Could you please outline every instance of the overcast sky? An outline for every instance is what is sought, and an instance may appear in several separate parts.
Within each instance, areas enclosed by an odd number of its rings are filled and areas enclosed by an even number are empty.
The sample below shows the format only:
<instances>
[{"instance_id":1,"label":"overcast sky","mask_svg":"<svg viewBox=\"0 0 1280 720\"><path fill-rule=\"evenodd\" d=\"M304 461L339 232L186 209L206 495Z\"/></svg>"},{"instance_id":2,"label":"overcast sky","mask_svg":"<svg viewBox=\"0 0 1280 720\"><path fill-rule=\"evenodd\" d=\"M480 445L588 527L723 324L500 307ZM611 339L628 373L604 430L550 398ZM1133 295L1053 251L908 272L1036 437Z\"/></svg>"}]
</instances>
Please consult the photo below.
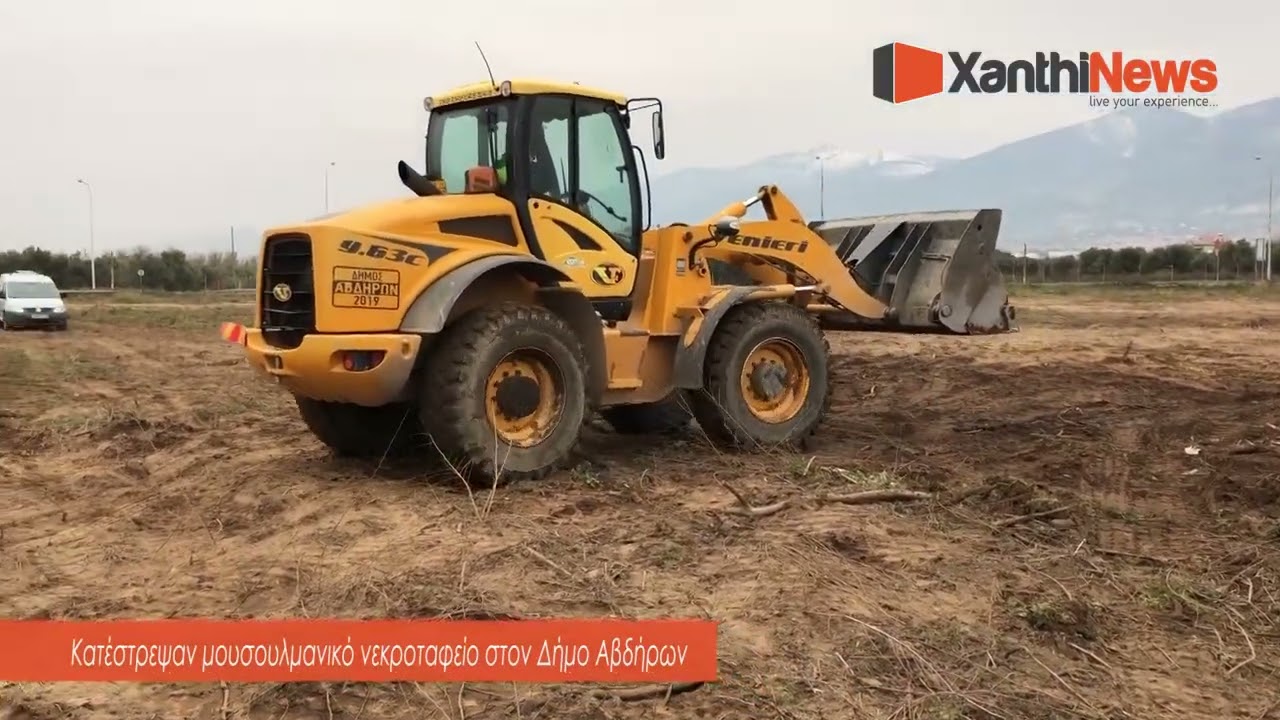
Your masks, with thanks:
<instances>
[{"instance_id":1,"label":"overcast sky","mask_svg":"<svg viewBox=\"0 0 1280 720\"><path fill-rule=\"evenodd\" d=\"M989 56L1015 59L1039 50L1120 50L1156 57L1213 57L1222 82L1214 100L1227 108L1280 94L1276 55L1280 2L1221 0L1210 5L1186 0L1079 0L1049 3L1014 0L789 0L781 4L738 0L542 0L538 2L413 0L0 0L0 163L0 208L5 220L0 250L35 244L57 250L87 249L89 228L85 177L94 187L97 251L143 244L201 250L225 244L234 223L243 250L254 246L262 227L318 215L324 211L325 168L331 161L331 208L406 194L394 174L398 158L422 168L423 95L486 77L472 40L480 40L498 77L547 76L665 99L668 157L654 171L706 164L726 165L831 143L844 149L966 156L1015 139L1089 118L1092 112L1082 96L949 97L892 106L871 97L871 48L895 40L943 50L981 50Z\"/></svg>"}]
</instances>

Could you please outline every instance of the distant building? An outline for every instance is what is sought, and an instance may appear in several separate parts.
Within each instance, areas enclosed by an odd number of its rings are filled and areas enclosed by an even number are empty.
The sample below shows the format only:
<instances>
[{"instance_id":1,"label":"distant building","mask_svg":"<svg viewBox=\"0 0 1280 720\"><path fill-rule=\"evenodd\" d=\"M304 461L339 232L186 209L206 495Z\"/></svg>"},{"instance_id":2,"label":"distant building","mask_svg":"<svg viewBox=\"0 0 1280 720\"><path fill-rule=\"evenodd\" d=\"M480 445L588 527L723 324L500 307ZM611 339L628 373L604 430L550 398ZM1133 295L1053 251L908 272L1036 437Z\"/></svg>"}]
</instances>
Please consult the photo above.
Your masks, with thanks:
<instances>
[{"instance_id":1,"label":"distant building","mask_svg":"<svg viewBox=\"0 0 1280 720\"><path fill-rule=\"evenodd\" d=\"M1203 235L1187 242L1188 245L1206 254L1217 254L1223 244L1228 242L1222 233L1210 235Z\"/></svg>"}]
</instances>

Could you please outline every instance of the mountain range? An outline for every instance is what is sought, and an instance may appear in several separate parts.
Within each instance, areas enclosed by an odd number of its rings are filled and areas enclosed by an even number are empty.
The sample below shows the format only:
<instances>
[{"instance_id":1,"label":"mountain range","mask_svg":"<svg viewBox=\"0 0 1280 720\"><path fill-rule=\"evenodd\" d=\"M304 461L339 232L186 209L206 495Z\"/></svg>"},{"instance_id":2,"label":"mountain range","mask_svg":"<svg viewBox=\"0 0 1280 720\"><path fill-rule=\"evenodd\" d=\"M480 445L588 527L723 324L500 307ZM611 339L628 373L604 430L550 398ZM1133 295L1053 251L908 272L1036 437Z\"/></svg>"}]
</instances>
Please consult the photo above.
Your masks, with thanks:
<instances>
[{"instance_id":1,"label":"mountain range","mask_svg":"<svg viewBox=\"0 0 1280 720\"><path fill-rule=\"evenodd\" d=\"M779 184L810 218L966 208L994 207L1004 209L1000 248L1020 252L1024 243L1033 251L1045 252L1131 245L1155 246L1218 233L1231 237L1262 237L1266 231L1269 171L1280 172L1280 101L1278 97L1204 117L1170 109L1129 108L1010 143L967 158L915 157L884 152L858 153L827 147L765 158L737 168L686 168L653 178L654 220L659 223L697 219L764 184ZM1273 237L1280 234L1280 220L1273 221Z\"/></svg>"}]
</instances>

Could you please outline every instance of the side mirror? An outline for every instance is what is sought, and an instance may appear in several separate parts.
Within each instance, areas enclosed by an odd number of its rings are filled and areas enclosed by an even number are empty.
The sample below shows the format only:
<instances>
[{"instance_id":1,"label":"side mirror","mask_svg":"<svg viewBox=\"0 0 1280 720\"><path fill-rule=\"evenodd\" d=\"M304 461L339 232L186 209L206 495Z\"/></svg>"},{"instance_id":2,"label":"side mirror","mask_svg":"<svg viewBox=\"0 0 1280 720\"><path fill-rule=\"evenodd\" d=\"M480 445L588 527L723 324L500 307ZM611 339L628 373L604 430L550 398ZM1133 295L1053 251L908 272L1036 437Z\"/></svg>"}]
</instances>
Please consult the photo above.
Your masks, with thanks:
<instances>
[{"instance_id":1,"label":"side mirror","mask_svg":"<svg viewBox=\"0 0 1280 720\"><path fill-rule=\"evenodd\" d=\"M652 119L652 127L655 158L659 160L663 159L665 155L665 147L663 121L661 108L654 112Z\"/></svg>"},{"instance_id":2,"label":"side mirror","mask_svg":"<svg viewBox=\"0 0 1280 720\"><path fill-rule=\"evenodd\" d=\"M727 238L736 236L740 231L740 224L739 219L731 216L725 216L715 223L713 227L713 233L715 237L722 238Z\"/></svg>"}]
</instances>

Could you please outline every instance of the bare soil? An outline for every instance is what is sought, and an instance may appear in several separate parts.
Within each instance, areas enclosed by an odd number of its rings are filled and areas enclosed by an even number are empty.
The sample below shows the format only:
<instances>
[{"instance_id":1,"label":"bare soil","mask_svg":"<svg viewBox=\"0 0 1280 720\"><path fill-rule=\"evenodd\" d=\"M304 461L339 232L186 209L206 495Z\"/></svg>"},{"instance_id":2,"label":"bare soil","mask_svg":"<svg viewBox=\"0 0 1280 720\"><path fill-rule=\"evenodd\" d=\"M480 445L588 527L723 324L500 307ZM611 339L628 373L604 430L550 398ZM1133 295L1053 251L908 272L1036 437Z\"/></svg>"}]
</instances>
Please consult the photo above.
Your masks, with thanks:
<instances>
[{"instance_id":1,"label":"bare soil","mask_svg":"<svg viewBox=\"0 0 1280 720\"><path fill-rule=\"evenodd\" d=\"M0 334L0 608L10 617L323 616L373 617L701 616L720 620L721 682L670 697L631 702L595 696L583 686L372 684L214 685L62 684L0 686L12 718L926 718L932 720L1011 718L1280 718L1280 299L1259 293L1080 293L1019 298L1023 333L980 339L844 333L833 339L837 388L833 411L810 454L723 454L696 435L619 442L598 426L587 432L579 465L546 481L472 492L409 464L339 462L307 433L287 395L255 376L217 335L217 320L247 320L247 305L85 303L75 307L71 332ZM916 490L926 499L853 505L828 497L870 490Z\"/></svg>"}]
</instances>

